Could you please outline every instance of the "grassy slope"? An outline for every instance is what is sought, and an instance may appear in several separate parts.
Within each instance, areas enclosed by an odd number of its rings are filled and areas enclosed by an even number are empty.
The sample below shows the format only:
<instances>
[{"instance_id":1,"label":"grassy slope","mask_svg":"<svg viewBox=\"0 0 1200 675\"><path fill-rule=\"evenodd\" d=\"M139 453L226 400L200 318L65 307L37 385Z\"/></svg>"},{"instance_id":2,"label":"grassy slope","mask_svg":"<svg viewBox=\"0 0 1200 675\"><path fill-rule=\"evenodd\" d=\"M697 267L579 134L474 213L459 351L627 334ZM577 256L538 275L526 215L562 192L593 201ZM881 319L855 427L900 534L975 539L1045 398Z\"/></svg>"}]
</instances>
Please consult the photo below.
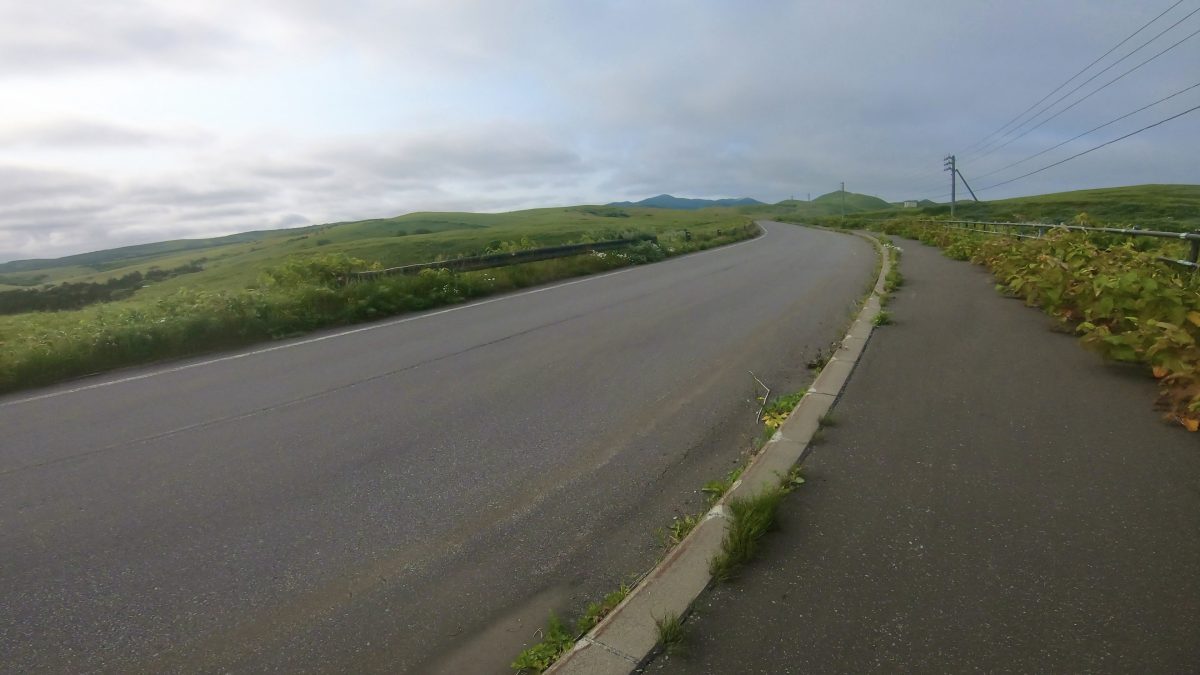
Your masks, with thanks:
<instances>
[{"instance_id":1,"label":"grassy slope","mask_svg":"<svg viewBox=\"0 0 1200 675\"><path fill-rule=\"evenodd\" d=\"M680 211L657 209L614 209L602 207L542 208L498 214L456 213L414 213L403 216L257 233L253 239L184 250L169 246L160 247L159 252L125 260L124 266L111 267L112 259L98 264L104 271L76 264L45 268L32 272L8 272L12 276L47 275L46 284L67 281L101 281L137 270L144 271L154 266L169 269L202 257L206 259L204 272L184 275L142 289L130 300L97 305L74 311L0 316L0 345L11 336L28 331L55 330L94 318L99 313L148 305L183 288L196 290L233 291L256 285L263 270L298 254L345 253L386 267L480 252L499 241L518 241L525 236L538 245L556 245L588 235L596 239L615 237L624 231L663 233L688 229L696 232L734 227L744 222L745 217L730 209ZM413 234L416 229L432 230L430 234ZM92 260L104 260L103 252L97 252ZM0 290L18 287L0 285ZM605 215L624 213L629 217ZM402 230L410 234L396 236Z\"/></svg>"},{"instance_id":2,"label":"grassy slope","mask_svg":"<svg viewBox=\"0 0 1200 675\"><path fill-rule=\"evenodd\" d=\"M810 218L836 216L842 214L843 200L841 192L832 192L818 197L812 201L792 200L785 200L773 205L747 206L738 208L739 212L749 215L776 218L787 221L796 221ZM846 192L844 200L845 213L850 214L890 208L890 204L880 198L869 195Z\"/></svg>"},{"instance_id":3,"label":"grassy slope","mask_svg":"<svg viewBox=\"0 0 1200 675\"><path fill-rule=\"evenodd\" d=\"M1200 185L1152 185L1144 185L1084 190L982 202L959 202L956 209L956 218L977 220L1008 220L1050 222L1071 222L1078 214L1086 212L1094 223L1109 225L1136 225L1147 229L1200 230ZM886 215L929 216L949 216L949 204L916 209L891 209Z\"/></svg>"},{"instance_id":4,"label":"grassy slope","mask_svg":"<svg viewBox=\"0 0 1200 675\"><path fill-rule=\"evenodd\" d=\"M461 213L415 213L396 217L254 233L226 238L192 241L206 244L188 248L186 242L167 242L67 257L57 266L43 265L35 271L6 271L0 265L0 290L23 287L4 283L6 276L24 284L31 277L44 276L39 283L100 281L153 267L168 269L205 257L204 272L179 277L141 291L138 296L150 299L183 287L232 290L254 284L262 270L296 254L341 252L389 267L484 250L491 242L529 238L542 245L554 245L590 233L599 235L633 229L659 231L702 226L729 218L728 210L671 211L659 209L615 209L572 207L528 210L497 214ZM630 217L606 217L603 213L626 213ZM431 230L431 234L414 234L419 229ZM131 248L141 255L129 256Z\"/></svg>"}]
</instances>

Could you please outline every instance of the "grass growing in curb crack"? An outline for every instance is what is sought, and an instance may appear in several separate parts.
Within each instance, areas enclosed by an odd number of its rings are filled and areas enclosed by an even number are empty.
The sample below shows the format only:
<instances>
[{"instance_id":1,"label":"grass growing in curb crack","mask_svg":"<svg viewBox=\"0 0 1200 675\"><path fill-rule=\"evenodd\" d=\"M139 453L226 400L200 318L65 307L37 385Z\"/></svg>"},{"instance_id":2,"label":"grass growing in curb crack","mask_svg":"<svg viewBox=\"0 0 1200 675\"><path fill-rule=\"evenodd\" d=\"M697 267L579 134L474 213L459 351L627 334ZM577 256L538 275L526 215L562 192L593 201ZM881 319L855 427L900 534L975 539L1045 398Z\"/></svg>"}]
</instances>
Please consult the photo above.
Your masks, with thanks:
<instances>
[{"instance_id":1,"label":"grass growing in curb crack","mask_svg":"<svg viewBox=\"0 0 1200 675\"><path fill-rule=\"evenodd\" d=\"M680 543L699 523L704 516L698 515L687 514L682 516L676 516L666 530L663 536L665 547L669 549Z\"/></svg>"},{"instance_id":2,"label":"grass growing in curb crack","mask_svg":"<svg viewBox=\"0 0 1200 675\"><path fill-rule=\"evenodd\" d=\"M890 325L892 322L891 314L886 311L881 311L873 317L872 322L874 326L881 326Z\"/></svg>"},{"instance_id":3,"label":"grass growing in curb crack","mask_svg":"<svg viewBox=\"0 0 1200 675\"><path fill-rule=\"evenodd\" d=\"M745 467L743 466L735 469L728 474L725 479L713 480L706 483L700 490L707 495L709 506L716 504L731 488L741 475Z\"/></svg>"},{"instance_id":4,"label":"grass growing in curb crack","mask_svg":"<svg viewBox=\"0 0 1200 675\"><path fill-rule=\"evenodd\" d=\"M761 538L775 526L777 509L786 491L783 486L771 486L754 497L730 500L729 507L732 517L720 550L710 561L709 571L714 580L722 582L732 579L740 568L756 554Z\"/></svg>"},{"instance_id":5,"label":"grass growing in curb crack","mask_svg":"<svg viewBox=\"0 0 1200 675\"><path fill-rule=\"evenodd\" d=\"M827 413L818 418L818 428L820 429L837 426L837 420L832 413Z\"/></svg>"},{"instance_id":6,"label":"grass growing in curb crack","mask_svg":"<svg viewBox=\"0 0 1200 675\"><path fill-rule=\"evenodd\" d=\"M668 656L682 656L686 651L686 634L682 621L678 615L672 612L654 620L658 636L658 643Z\"/></svg>"},{"instance_id":7,"label":"grass growing in curb crack","mask_svg":"<svg viewBox=\"0 0 1200 675\"><path fill-rule=\"evenodd\" d=\"M632 589L628 584L622 584L618 589L604 596L601 601L590 603L583 615L576 620L573 631L551 612L542 640L526 649L512 662L511 667L521 673L540 673L547 669L563 654L568 651L581 636L592 629L619 604L626 598Z\"/></svg>"}]
</instances>

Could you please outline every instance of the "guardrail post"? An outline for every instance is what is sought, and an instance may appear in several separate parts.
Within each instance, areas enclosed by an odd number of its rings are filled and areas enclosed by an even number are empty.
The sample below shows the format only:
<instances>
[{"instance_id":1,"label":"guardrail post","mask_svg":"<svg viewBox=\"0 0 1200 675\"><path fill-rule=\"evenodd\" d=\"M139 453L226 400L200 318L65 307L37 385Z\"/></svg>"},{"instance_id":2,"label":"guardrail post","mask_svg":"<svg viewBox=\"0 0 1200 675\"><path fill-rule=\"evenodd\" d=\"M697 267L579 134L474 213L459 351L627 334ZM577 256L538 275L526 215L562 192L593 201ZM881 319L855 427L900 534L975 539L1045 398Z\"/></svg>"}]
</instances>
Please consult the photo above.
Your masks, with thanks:
<instances>
[{"instance_id":1,"label":"guardrail post","mask_svg":"<svg viewBox=\"0 0 1200 675\"><path fill-rule=\"evenodd\" d=\"M1189 261L1194 264L1198 263L1198 258L1200 258L1200 239L1190 239L1190 248ZM1194 233L1200 235L1200 232Z\"/></svg>"}]
</instances>

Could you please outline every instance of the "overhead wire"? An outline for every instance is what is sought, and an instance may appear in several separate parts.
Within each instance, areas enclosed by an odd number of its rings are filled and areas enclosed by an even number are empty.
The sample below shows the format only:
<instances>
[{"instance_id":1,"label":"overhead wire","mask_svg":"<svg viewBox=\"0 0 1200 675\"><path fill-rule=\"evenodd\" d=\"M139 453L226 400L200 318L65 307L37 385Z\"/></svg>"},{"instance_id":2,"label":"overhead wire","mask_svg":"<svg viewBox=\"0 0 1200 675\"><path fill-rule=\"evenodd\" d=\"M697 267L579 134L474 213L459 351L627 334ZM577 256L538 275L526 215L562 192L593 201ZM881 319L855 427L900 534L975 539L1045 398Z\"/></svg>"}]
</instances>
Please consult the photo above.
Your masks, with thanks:
<instances>
[{"instance_id":1,"label":"overhead wire","mask_svg":"<svg viewBox=\"0 0 1200 675\"><path fill-rule=\"evenodd\" d=\"M1012 124L1060 90L1127 42L1183 2L1183 0L1177 0L1176 2L1115 45L1103 54L1066 80L1060 84L1053 90L996 130L990 133L955 154L966 154L985 145L995 134L1003 132Z\"/></svg>"},{"instance_id":2,"label":"overhead wire","mask_svg":"<svg viewBox=\"0 0 1200 675\"><path fill-rule=\"evenodd\" d=\"M1081 133L1046 149L1005 166L986 173L975 176L976 179L982 179L996 174L1057 149L1080 138L1095 132L1178 96L1189 91L1200 87L1200 82L1199 82L1148 104Z\"/></svg>"},{"instance_id":3,"label":"overhead wire","mask_svg":"<svg viewBox=\"0 0 1200 675\"><path fill-rule=\"evenodd\" d=\"M1200 104L1181 112L1096 146L1035 170L1004 181L980 188L975 192L980 192L1003 186L1060 165L1148 130L1156 127L1200 109Z\"/></svg>"},{"instance_id":4,"label":"overhead wire","mask_svg":"<svg viewBox=\"0 0 1200 675\"><path fill-rule=\"evenodd\" d=\"M982 159L1023 137L1119 80L1165 54L1200 32L1200 29L1192 33L1117 77L1072 103L1054 114L1006 141L1004 139L1058 104L1101 75L1150 44L1195 14L1200 11L1198 7L1152 38L1119 59L1093 75L1073 89L1046 106L999 138L980 149L980 154L971 159L977 160Z\"/></svg>"}]
</instances>

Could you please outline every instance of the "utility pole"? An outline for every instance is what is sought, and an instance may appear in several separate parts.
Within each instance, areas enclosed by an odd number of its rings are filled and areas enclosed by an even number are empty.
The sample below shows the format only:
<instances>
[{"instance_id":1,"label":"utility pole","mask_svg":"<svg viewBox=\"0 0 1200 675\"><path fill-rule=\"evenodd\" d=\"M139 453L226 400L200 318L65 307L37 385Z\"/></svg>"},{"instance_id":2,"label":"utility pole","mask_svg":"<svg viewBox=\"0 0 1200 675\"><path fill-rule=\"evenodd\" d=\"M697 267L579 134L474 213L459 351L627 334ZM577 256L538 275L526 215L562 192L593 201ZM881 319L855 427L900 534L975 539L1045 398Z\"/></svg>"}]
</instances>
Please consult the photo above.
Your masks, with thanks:
<instances>
[{"instance_id":1,"label":"utility pole","mask_svg":"<svg viewBox=\"0 0 1200 675\"><path fill-rule=\"evenodd\" d=\"M844 220L845 214L845 184L843 180L841 183L841 216Z\"/></svg>"},{"instance_id":2,"label":"utility pole","mask_svg":"<svg viewBox=\"0 0 1200 675\"><path fill-rule=\"evenodd\" d=\"M950 172L951 176L951 217L953 218L955 214L956 196L956 186L957 178L956 159L954 155L950 155L944 158L944 170Z\"/></svg>"}]
</instances>

